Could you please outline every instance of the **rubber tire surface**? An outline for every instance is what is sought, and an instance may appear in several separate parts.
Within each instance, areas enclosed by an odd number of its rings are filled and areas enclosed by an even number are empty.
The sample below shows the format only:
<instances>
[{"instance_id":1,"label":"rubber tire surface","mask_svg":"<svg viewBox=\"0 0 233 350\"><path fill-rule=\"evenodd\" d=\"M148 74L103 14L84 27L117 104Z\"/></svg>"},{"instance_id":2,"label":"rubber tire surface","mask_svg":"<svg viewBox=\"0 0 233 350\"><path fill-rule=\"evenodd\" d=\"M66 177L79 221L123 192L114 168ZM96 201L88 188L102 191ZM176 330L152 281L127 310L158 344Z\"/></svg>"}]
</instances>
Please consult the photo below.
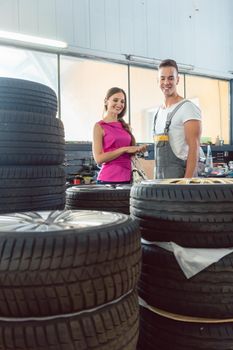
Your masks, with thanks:
<instances>
[{"instance_id":1,"label":"rubber tire surface","mask_svg":"<svg viewBox=\"0 0 233 350\"><path fill-rule=\"evenodd\" d=\"M4 215L0 215L0 286L0 316L20 317L41 316L65 314L96 307L119 298L135 288L139 278L141 263L141 255L140 234L137 224L127 215L116 213L107 213L87 211L66 211L52 212L33 212Z\"/></svg>"},{"instance_id":2,"label":"rubber tire surface","mask_svg":"<svg viewBox=\"0 0 233 350\"><path fill-rule=\"evenodd\" d=\"M12 78L0 77L0 100L1 110L9 110L31 112L39 113L53 117L56 116L57 110L57 97L55 92L49 87L43 84L36 82L27 80L19 79Z\"/></svg>"},{"instance_id":3,"label":"rubber tire surface","mask_svg":"<svg viewBox=\"0 0 233 350\"><path fill-rule=\"evenodd\" d=\"M188 316L220 319L233 318L233 253L227 255L217 262L211 265L189 279L186 278L183 272L175 259L174 254L164 249L154 246L142 245L142 271L138 285L139 295L150 305L170 312Z\"/></svg>"},{"instance_id":4,"label":"rubber tire surface","mask_svg":"<svg viewBox=\"0 0 233 350\"><path fill-rule=\"evenodd\" d=\"M1 132L12 133L10 132L27 133L32 134L36 133L40 133L48 135L55 135L64 137L64 127L63 123L60 119L56 118L50 118L46 115L38 113L6 110L8 111L0 110L0 128Z\"/></svg>"},{"instance_id":5,"label":"rubber tire surface","mask_svg":"<svg viewBox=\"0 0 233 350\"><path fill-rule=\"evenodd\" d=\"M135 350L138 338L139 330L139 309L137 295L135 292L127 295L121 300L109 305L104 306L100 309L76 315L71 315L49 320L45 319L29 320L12 320L8 322L0 320L0 350L85 350Z\"/></svg>"},{"instance_id":6,"label":"rubber tire surface","mask_svg":"<svg viewBox=\"0 0 233 350\"><path fill-rule=\"evenodd\" d=\"M228 350L232 349L233 339L232 322L211 324L212 323L195 323L178 321L164 317L154 313L146 308L140 307L140 338L138 346L140 350L202 350Z\"/></svg>"},{"instance_id":7,"label":"rubber tire surface","mask_svg":"<svg viewBox=\"0 0 233 350\"><path fill-rule=\"evenodd\" d=\"M6 213L29 210L40 210L64 209L65 203L65 184L66 180L64 167L60 166L52 166L0 166L0 196L2 200L0 202L0 213Z\"/></svg>"},{"instance_id":8,"label":"rubber tire surface","mask_svg":"<svg viewBox=\"0 0 233 350\"><path fill-rule=\"evenodd\" d=\"M93 210L114 211L129 214L129 202L131 185L117 185L113 186L107 185L81 185L77 186L72 186L66 190L66 209L89 209Z\"/></svg>"},{"instance_id":9,"label":"rubber tire surface","mask_svg":"<svg viewBox=\"0 0 233 350\"><path fill-rule=\"evenodd\" d=\"M133 186L130 195L130 212L132 216L140 224L141 233L143 238L150 241L172 241L185 247L202 248L220 248L233 246L233 184L189 184L185 185L179 184L168 184L144 182Z\"/></svg>"},{"instance_id":10,"label":"rubber tire surface","mask_svg":"<svg viewBox=\"0 0 233 350\"><path fill-rule=\"evenodd\" d=\"M65 156L65 151L64 128L63 124L58 118L49 118L38 113L34 113L18 111L0 111L0 164L5 165L58 165L63 163Z\"/></svg>"}]
</instances>

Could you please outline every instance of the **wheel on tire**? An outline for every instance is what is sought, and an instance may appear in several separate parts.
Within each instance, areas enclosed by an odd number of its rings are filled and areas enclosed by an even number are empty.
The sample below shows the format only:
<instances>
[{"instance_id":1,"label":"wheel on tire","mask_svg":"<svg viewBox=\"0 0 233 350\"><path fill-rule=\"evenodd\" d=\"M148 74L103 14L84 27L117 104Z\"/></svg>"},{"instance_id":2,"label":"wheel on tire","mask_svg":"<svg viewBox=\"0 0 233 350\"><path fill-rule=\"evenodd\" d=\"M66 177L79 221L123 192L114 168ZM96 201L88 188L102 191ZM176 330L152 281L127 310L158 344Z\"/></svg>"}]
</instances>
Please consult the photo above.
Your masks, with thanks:
<instances>
[{"instance_id":1,"label":"wheel on tire","mask_svg":"<svg viewBox=\"0 0 233 350\"><path fill-rule=\"evenodd\" d=\"M141 262L141 254L140 235L138 225L127 215L117 213L94 211L80 211L65 211L31 212L0 215L0 249L1 253L0 268L0 316L21 317L56 315L94 308L119 298L135 288L139 278Z\"/></svg>"}]
</instances>

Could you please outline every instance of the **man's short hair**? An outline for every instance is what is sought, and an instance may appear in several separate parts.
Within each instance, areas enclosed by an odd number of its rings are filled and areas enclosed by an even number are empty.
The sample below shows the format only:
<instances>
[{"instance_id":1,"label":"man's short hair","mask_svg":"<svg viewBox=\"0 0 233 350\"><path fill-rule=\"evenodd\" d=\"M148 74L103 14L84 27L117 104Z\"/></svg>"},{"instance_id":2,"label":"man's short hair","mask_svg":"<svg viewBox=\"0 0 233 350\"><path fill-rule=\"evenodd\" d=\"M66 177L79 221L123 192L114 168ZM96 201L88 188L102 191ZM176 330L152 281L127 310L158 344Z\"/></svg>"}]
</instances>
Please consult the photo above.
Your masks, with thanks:
<instances>
[{"instance_id":1,"label":"man's short hair","mask_svg":"<svg viewBox=\"0 0 233 350\"><path fill-rule=\"evenodd\" d=\"M159 65L159 69L165 67L174 67L176 69L177 73L179 73L178 68L178 66L175 60L170 59L166 59L162 61L161 62Z\"/></svg>"}]
</instances>

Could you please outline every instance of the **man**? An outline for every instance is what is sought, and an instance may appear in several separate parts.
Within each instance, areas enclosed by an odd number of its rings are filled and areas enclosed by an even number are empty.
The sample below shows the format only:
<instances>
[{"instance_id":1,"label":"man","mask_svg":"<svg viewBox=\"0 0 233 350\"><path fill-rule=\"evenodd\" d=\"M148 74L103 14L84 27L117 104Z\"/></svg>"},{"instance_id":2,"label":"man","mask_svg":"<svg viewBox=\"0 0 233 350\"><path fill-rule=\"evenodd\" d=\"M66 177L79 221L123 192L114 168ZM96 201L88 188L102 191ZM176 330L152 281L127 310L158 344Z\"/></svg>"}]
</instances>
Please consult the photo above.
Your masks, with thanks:
<instances>
[{"instance_id":1,"label":"man","mask_svg":"<svg viewBox=\"0 0 233 350\"><path fill-rule=\"evenodd\" d=\"M179 82L179 77L177 63L173 60L167 59L160 62L158 73L159 86L164 96L164 101L162 106L158 110L155 116L154 123L155 157L156 164L155 175L156 179L173 178L191 178L197 175L197 170L199 154L201 127L201 113L199 108L189 100L186 100L177 94L177 86Z\"/></svg>"}]
</instances>

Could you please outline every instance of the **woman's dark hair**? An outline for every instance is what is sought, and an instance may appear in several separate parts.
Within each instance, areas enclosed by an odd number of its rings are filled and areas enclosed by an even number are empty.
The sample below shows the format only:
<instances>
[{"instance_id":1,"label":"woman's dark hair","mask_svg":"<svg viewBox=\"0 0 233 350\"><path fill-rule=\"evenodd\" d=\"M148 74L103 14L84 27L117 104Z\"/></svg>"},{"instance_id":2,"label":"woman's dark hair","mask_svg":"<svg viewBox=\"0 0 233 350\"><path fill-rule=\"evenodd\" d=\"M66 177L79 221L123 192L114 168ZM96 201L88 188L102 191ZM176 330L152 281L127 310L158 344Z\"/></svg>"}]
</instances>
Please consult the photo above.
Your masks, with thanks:
<instances>
[{"instance_id":1,"label":"woman's dark hair","mask_svg":"<svg viewBox=\"0 0 233 350\"><path fill-rule=\"evenodd\" d=\"M176 70L178 74L178 66L175 60L170 59L166 59L162 61L161 62L159 65L159 69L165 67L174 67Z\"/></svg>"},{"instance_id":2,"label":"woman's dark hair","mask_svg":"<svg viewBox=\"0 0 233 350\"><path fill-rule=\"evenodd\" d=\"M107 109L107 100L113 95L117 93L123 93L125 102L123 110L119 113L118 117L118 121L121 122L122 125L125 130L130 134L132 139L131 144L134 145L135 145L136 142L134 137L132 133L131 134L130 126L129 124L125 122L123 118L126 112L127 108L127 99L126 94L124 90L118 87L111 87L107 92L105 98L105 104L104 106L106 111Z\"/></svg>"}]
</instances>

